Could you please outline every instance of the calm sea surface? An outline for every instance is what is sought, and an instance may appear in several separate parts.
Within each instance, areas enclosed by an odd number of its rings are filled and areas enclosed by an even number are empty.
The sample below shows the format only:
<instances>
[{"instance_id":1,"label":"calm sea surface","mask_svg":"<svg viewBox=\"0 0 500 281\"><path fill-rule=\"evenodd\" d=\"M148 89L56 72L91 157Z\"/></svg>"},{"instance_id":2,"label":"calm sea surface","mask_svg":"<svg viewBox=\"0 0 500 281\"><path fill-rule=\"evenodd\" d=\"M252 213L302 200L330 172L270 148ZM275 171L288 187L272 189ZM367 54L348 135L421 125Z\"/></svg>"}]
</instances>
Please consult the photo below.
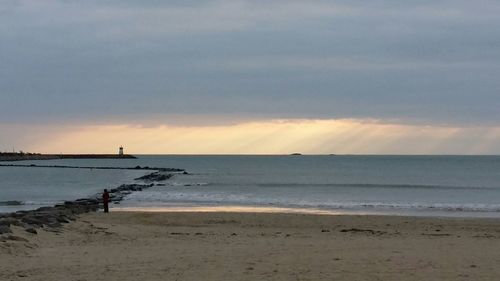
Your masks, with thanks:
<instances>
[{"instance_id":1,"label":"calm sea surface","mask_svg":"<svg viewBox=\"0 0 500 281\"><path fill-rule=\"evenodd\" d=\"M300 208L327 210L346 213L358 213L445 216L500 217L500 156L335 156L141 156L137 159L126 159L25 161L14 164L20 164L133 167L138 165L160 167L185 168L191 175L177 175L164 186L156 186L144 191L129 194L119 207L219 206L250 206ZM106 188L112 188L124 183L134 182L134 178L144 175L145 171L115 170L96 170L0 167L0 212L5 212L54 204L61 201L90 196Z\"/></svg>"}]
</instances>

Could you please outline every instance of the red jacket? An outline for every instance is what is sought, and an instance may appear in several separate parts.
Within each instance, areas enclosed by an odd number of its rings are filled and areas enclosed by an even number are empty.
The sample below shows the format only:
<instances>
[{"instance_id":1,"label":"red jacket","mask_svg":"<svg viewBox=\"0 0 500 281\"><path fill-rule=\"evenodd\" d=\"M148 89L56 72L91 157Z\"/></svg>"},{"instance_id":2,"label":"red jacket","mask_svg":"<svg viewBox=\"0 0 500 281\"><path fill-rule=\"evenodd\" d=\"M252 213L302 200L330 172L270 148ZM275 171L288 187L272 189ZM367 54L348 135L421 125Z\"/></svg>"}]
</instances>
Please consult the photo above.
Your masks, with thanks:
<instances>
[{"instance_id":1,"label":"red jacket","mask_svg":"<svg viewBox=\"0 0 500 281\"><path fill-rule=\"evenodd\" d=\"M108 192L104 192L102 196L103 200L103 203L108 203L109 201L109 194Z\"/></svg>"}]
</instances>

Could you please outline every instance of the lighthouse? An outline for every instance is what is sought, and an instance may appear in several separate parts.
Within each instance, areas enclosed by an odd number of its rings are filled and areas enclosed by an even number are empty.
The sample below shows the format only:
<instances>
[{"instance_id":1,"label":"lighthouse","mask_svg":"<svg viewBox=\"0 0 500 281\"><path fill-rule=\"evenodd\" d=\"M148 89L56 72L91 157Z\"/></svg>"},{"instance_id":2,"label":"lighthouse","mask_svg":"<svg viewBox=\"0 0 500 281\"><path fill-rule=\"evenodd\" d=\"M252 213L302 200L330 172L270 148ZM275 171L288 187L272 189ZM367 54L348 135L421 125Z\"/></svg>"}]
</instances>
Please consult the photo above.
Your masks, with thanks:
<instances>
[{"instance_id":1,"label":"lighthouse","mask_svg":"<svg viewBox=\"0 0 500 281\"><path fill-rule=\"evenodd\" d=\"M119 149L119 156L123 156L124 154L124 150L123 146L120 146Z\"/></svg>"}]
</instances>

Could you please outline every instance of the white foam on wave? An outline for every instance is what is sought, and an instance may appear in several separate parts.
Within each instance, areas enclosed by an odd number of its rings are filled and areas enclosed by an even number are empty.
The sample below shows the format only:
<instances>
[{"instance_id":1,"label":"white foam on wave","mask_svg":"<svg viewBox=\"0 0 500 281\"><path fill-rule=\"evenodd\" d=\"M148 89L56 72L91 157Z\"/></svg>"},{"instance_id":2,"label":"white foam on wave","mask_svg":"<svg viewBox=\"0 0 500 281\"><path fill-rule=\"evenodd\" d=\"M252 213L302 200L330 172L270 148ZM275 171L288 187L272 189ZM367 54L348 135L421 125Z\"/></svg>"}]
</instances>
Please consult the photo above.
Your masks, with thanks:
<instances>
[{"instance_id":1,"label":"white foam on wave","mask_svg":"<svg viewBox=\"0 0 500 281\"><path fill-rule=\"evenodd\" d=\"M248 193L203 192L203 191L194 192L170 191L149 191L133 193L125 198L127 204L132 205L135 203L163 204L168 203L182 203L215 204L250 205L294 207L301 208L312 208L358 210L388 210L392 211L399 210L418 211L423 210L428 211L465 212L500 212L500 204L464 203L440 203L418 202L384 202L338 201L325 199L320 201L285 197L261 197Z\"/></svg>"}]
</instances>

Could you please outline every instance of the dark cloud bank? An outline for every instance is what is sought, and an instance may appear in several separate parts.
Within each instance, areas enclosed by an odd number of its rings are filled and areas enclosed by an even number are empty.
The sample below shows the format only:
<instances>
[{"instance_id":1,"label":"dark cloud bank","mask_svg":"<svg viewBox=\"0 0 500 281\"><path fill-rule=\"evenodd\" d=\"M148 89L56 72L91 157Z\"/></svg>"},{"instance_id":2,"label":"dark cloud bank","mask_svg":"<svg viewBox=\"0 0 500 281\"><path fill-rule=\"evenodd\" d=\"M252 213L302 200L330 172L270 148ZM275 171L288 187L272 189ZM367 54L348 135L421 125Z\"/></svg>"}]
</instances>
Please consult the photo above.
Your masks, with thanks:
<instances>
[{"instance_id":1,"label":"dark cloud bank","mask_svg":"<svg viewBox=\"0 0 500 281\"><path fill-rule=\"evenodd\" d=\"M0 119L2 123L50 122L65 120L84 122L121 119L126 121L153 116L212 115L245 118L373 118L432 124L498 125L500 121L500 6L497 1L177 1L33 1L0 1Z\"/></svg>"}]
</instances>

